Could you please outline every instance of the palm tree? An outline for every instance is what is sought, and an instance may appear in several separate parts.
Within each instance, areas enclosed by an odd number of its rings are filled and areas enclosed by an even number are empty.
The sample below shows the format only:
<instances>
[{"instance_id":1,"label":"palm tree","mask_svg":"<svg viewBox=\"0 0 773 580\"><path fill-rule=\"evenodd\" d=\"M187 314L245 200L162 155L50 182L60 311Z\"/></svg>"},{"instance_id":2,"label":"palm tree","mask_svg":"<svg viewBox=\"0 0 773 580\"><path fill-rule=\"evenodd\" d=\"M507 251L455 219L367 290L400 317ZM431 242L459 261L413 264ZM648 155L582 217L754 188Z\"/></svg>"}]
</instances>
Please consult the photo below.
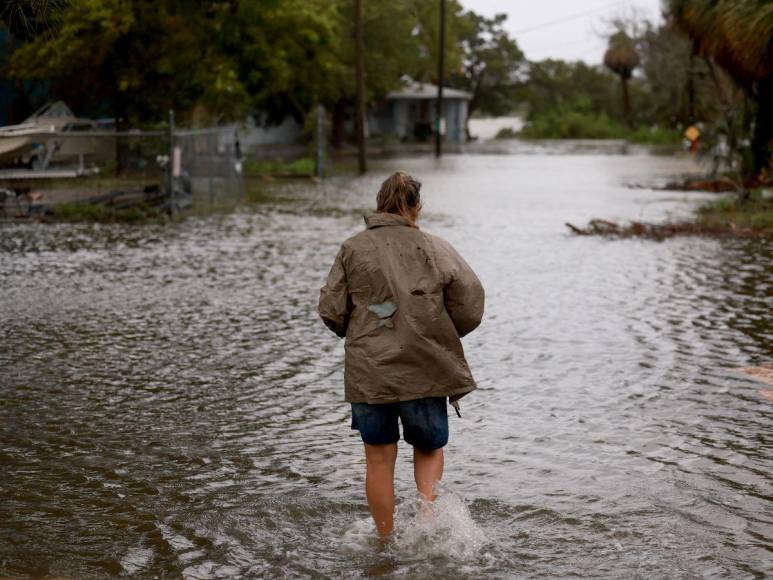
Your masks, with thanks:
<instances>
[{"instance_id":1,"label":"palm tree","mask_svg":"<svg viewBox=\"0 0 773 580\"><path fill-rule=\"evenodd\" d=\"M67 0L5 0L0 5L0 24L4 24L16 38L25 39L50 29L58 21L62 11L66 6Z\"/></svg>"},{"instance_id":2,"label":"palm tree","mask_svg":"<svg viewBox=\"0 0 773 580\"><path fill-rule=\"evenodd\" d=\"M763 0L667 0L667 6L676 25L689 35L701 54L712 59L726 71L756 105L755 127L752 142L755 174L770 167L773 136L773 48L773 3Z\"/></svg>"},{"instance_id":3,"label":"palm tree","mask_svg":"<svg viewBox=\"0 0 773 580\"><path fill-rule=\"evenodd\" d=\"M620 76L622 87L623 108L625 120L629 127L633 126L632 119L628 82L632 75L635 68L641 63L633 41L622 29L610 36L608 48L604 56L604 63L611 71Z\"/></svg>"}]
</instances>

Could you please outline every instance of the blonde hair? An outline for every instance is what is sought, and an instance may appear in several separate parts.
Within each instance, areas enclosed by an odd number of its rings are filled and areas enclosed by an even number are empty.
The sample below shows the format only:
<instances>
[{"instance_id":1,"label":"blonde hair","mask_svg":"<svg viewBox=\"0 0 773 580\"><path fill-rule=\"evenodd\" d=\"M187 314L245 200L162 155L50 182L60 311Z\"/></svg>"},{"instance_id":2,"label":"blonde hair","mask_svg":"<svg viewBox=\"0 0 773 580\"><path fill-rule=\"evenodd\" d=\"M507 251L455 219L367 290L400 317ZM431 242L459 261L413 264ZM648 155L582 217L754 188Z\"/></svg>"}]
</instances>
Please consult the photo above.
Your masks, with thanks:
<instances>
[{"instance_id":1,"label":"blonde hair","mask_svg":"<svg viewBox=\"0 0 773 580\"><path fill-rule=\"evenodd\" d=\"M402 171L397 171L387 178L382 184L377 196L377 212L393 213L406 216L413 210L417 212L421 210L422 205L420 195L421 183L413 177Z\"/></svg>"}]
</instances>

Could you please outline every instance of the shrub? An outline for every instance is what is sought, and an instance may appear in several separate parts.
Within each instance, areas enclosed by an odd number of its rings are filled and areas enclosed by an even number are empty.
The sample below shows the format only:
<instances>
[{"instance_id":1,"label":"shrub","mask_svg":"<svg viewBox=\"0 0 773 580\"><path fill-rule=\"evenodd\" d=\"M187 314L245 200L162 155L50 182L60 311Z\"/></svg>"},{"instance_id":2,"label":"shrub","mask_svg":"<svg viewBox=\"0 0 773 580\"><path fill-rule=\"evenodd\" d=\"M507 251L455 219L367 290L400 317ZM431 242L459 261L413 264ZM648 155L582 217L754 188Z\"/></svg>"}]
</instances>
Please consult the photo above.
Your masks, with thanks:
<instances>
[{"instance_id":1,"label":"shrub","mask_svg":"<svg viewBox=\"0 0 773 580\"><path fill-rule=\"evenodd\" d=\"M287 161L279 159L267 160L247 160L245 164L245 173L256 175L278 175L309 176L314 175L315 169L315 160L309 157L304 157L291 161Z\"/></svg>"},{"instance_id":2,"label":"shrub","mask_svg":"<svg viewBox=\"0 0 773 580\"><path fill-rule=\"evenodd\" d=\"M627 132L623 126L612 120L604 113L595 113L571 110L562 107L536 116L529 120L521 132L522 137L533 139L609 139L624 138Z\"/></svg>"},{"instance_id":3,"label":"shrub","mask_svg":"<svg viewBox=\"0 0 773 580\"><path fill-rule=\"evenodd\" d=\"M494 138L497 139L513 139L518 137L519 135L517 131L510 127L504 127L499 130L496 134Z\"/></svg>"}]
</instances>

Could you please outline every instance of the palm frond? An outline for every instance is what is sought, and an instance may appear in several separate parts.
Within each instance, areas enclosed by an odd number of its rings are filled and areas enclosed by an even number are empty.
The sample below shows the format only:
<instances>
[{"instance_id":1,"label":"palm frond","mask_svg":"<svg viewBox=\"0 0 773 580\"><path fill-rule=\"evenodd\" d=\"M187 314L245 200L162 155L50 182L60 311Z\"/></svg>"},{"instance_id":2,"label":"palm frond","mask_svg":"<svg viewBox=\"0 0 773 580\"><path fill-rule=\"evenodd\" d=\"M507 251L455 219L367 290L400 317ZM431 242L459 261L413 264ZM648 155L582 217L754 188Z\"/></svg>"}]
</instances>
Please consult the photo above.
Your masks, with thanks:
<instances>
[{"instance_id":1,"label":"palm frond","mask_svg":"<svg viewBox=\"0 0 773 580\"><path fill-rule=\"evenodd\" d=\"M769 0L668 0L667 4L674 22L696 42L699 50L703 55L713 57L741 86L750 87L758 80L773 74L773 3Z\"/></svg>"}]
</instances>

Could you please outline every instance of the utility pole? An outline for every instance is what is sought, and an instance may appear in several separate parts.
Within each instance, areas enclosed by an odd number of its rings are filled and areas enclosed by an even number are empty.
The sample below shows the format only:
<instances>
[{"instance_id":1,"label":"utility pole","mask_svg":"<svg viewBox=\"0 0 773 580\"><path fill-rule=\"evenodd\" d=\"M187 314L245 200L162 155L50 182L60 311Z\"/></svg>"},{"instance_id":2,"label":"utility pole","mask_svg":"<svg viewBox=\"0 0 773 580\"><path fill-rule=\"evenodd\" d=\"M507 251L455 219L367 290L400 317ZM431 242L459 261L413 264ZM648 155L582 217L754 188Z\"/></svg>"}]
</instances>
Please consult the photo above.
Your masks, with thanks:
<instances>
[{"instance_id":1,"label":"utility pole","mask_svg":"<svg viewBox=\"0 0 773 580\"><path fill-rule=\"evenodd\" d=\"M438 158L442 155L442 138L441 131L443 115L443 89L444 67L445 39L445 0L440 0L440 18L439 41L438 76L438 87L436 107L435 153Z\"/></svg>"},{"instance_id":2,"label":"utility pole","mask_svg":"<svg viewBox=\"0 0 773 580\"><path fill-rule=\"evenodd\" d=\"M360 174L366 173L367 169L365 133L365 90L364 67L364 46L363 27L362 0L354 0L355 20L355 52L356 59L355 63L356 85L356 109L355 122L356 138L358 150L358 165Z\"/></svg>"},{"instance_id":3,"label":"utility pole","mask_svg":"<svg viewBox=\"0 0 773 580\"><path fill-rule=\"evenodd\" d=\"M689 59L687 82L688 104L688 122L691 125L695 123L695 107L696 95L694 78L695 74L695 58L699 53L699 47L697 41L694 41L693 44Z\"/></svg>"}]
</instances>

